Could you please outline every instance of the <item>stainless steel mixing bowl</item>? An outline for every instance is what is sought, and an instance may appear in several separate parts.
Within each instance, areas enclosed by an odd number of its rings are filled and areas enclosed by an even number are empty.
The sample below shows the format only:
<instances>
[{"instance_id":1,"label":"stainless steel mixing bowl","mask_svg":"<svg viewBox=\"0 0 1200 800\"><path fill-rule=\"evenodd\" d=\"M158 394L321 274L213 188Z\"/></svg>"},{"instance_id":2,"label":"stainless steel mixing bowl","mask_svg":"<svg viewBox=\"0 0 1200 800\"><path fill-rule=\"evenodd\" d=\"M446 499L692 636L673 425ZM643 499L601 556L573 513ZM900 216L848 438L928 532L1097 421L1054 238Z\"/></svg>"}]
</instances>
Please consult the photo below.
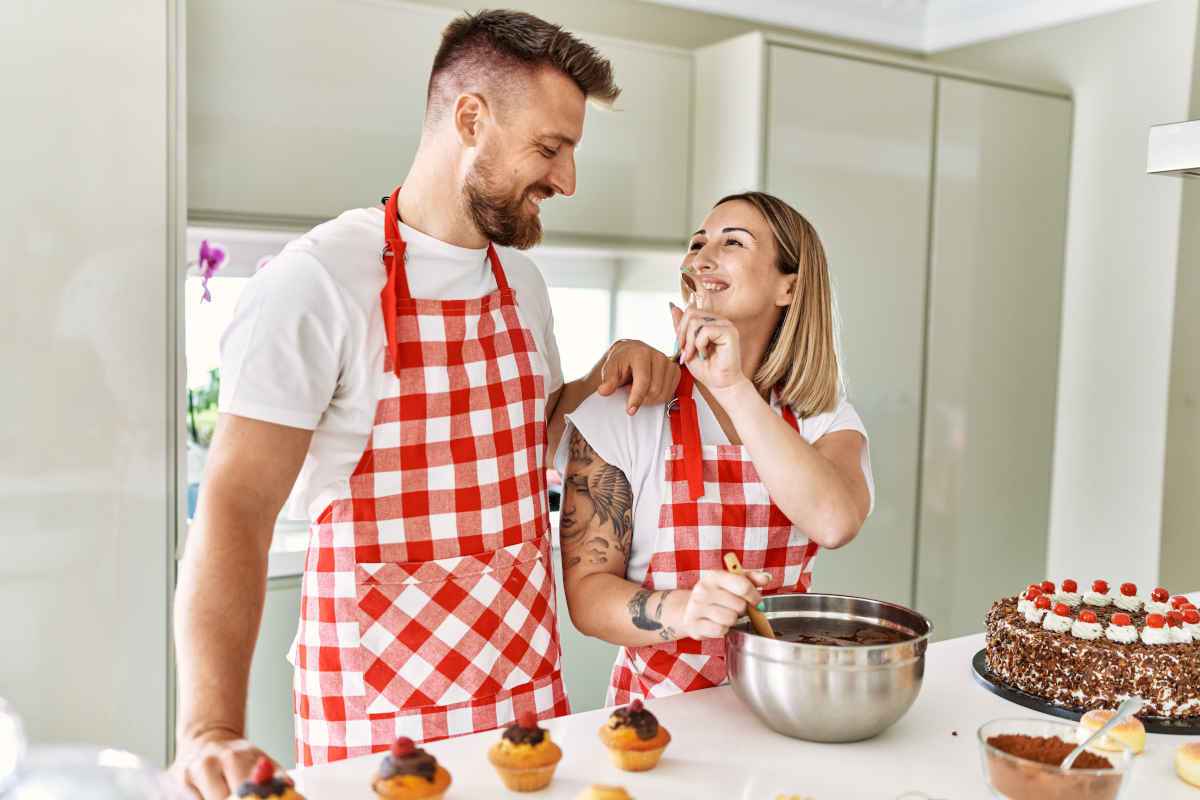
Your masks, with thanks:
<instances>
[{"instance_id":1,"label":"stainless steel mixing bowl","mask_svg":"<svg viewBox=\"0 0 1200 800\"><path fill-rule=\"evenodd\" d=\"M868 623L896 630L911 638L892 644L844 646L820 645L774 640L756 635L745 617L726 634L728 677L737 695L773 730L795 738L821 742L846 742L871 738L889 727L907 711L919 692L923 680L925 652L933 624L921 614L898 605L849 596L810 593L778 595L765 598L766 615L778 632L803 628L805 620L828 619Z\"/></svg>"}]
</instances>

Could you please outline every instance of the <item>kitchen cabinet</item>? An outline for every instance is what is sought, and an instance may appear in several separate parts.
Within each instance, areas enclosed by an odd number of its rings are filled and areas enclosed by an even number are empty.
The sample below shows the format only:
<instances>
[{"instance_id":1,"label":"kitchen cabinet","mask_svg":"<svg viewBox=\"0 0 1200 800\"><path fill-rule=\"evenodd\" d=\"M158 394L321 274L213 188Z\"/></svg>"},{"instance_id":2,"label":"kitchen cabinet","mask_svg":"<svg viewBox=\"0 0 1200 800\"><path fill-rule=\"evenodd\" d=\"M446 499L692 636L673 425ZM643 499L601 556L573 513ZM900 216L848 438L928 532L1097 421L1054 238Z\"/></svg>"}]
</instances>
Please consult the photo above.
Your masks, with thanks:
<instances>
[{"instance_id":1,"label":"kitchen cabinet","mask_svg":"<svg viewBox=\"0 0 1200 800\"><path fill-rule=\"evenodd\" d=\"M194 222L306 226L351 208L373 204L405 176L420 139L429 70L444 27L456 14L446 9L402 3L361 0L263 0L248 6L235 0L211 0L188 4L189 218ZM686 51L578 34L610 58L623 93L612 112L589 106L583 142L577 152L578 195L548 202L542 212L547 237L681 242L687 231L691 57Z\"/></svg>"},{"instance_id":2,"label":"kitchen cabinet","mask_svg":"<svg viewBox=\"0 0 1200 800\"><path fill-rule=\"evenodd\" d=\"M932 617L944 637L977 631L992 600L1045 577L1054 432L1071 116L1071 104L1064 99L952 79L940 79L939 88L924 431L917 588L917 607Z\"/></svg>"},{"instance_id":3,"label":"kitchen cabinet","mask_svg":"<svg viewBox=\"0 0 1200 800\"><path fill-rule=\"evenodd\" d=\"M981 629L987 602L1045 570L1065 221L1071 103L1063 91L934 67L929 63L753 33L696 51L692 217L698 219L724 194L758 188L785 198L813 223L826 249L840 322L840 355L846 387L868 430L877 492L876 508L855 543L819 555L814 572L814 590L863 595L913 605L932 617L938 638ZM983 570L1000 577L981 581Z\"/></svg>"},{"instance_id":4,"label":"kitchen cabinet","mask_svg":"<svg viewBox=\"0 0 1200 800\"><path fill-rule=\"evenodd\" d=\"M268 583L262 619L251 665L246 714L246 734L249 739L289 770L296 765L293 714L293 667L286 657L297 630L300 608L301 580L299 576L272 578Z\"/></svg>"}]
</instances>

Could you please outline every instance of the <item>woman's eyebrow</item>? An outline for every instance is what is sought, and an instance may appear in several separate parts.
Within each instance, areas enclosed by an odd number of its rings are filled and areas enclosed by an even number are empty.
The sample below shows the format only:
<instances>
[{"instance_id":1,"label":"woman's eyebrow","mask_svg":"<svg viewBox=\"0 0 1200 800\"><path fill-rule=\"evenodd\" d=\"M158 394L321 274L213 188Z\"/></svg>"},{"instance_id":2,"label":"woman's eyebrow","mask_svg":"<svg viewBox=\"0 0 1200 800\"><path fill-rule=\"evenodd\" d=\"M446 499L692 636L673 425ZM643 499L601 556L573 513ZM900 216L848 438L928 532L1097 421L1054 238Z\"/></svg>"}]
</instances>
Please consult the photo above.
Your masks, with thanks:
<instances>
[{"instance_id":1,"label":"woman's eyebrow","mask_svg":"<svg viewBox=\"0 0 1200 800\"><path fill-rule=\"evenodd\" d=\"M750 236L754 239L757 239L752 232L747 229L739 227L727 227L722 230L723 233L738 232L743 232Z\"/></svg>"}]
</instances>

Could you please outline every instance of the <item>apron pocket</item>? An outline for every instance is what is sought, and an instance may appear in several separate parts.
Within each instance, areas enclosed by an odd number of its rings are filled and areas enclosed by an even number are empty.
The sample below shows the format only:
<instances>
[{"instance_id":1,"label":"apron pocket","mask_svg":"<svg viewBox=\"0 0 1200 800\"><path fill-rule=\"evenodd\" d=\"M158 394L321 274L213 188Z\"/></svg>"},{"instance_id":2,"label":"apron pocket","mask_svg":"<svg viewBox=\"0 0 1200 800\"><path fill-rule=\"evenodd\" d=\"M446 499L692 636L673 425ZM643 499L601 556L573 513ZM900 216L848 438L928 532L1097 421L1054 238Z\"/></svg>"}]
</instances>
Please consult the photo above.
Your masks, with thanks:
<instances>
[{"instance_id":1,"label":"apron pocket","mask_svg":"<svg viewBox=\"0 0 1200 800\"><path fill-rule=\"evenodd\" d=\"M546 537L539 542L524 542L486 553L420 562L359 563L356 567L355 589L368 714L387 713L430 706L445 706L490 696L552 674L559 669L559 646L554 628L553 583Z\"/></svg>"}]
</instances>

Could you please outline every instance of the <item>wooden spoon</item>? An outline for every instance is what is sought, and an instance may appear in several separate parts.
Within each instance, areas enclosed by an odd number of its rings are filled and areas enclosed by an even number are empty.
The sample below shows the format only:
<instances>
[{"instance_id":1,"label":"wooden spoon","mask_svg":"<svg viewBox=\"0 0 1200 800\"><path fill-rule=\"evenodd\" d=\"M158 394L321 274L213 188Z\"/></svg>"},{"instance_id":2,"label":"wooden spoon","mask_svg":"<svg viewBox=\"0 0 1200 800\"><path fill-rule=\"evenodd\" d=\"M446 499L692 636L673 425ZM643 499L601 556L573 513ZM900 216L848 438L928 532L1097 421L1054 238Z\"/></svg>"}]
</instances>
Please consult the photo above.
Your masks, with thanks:
<instances>
[{"instance_id":1,"label":"wooden spoon","mask_svg":"<svg viewBox=\"0 0 1200 800\"><path fill-rule=\"evenodd\" d=\"M750 620L757 634L775 640L776 635L767 617L754 606L748 606L747 611ZM729 552L724 555L724 561L727 571L734 574L743 575L744 571L735 553Z\"/></svg>"}]
</instances>

